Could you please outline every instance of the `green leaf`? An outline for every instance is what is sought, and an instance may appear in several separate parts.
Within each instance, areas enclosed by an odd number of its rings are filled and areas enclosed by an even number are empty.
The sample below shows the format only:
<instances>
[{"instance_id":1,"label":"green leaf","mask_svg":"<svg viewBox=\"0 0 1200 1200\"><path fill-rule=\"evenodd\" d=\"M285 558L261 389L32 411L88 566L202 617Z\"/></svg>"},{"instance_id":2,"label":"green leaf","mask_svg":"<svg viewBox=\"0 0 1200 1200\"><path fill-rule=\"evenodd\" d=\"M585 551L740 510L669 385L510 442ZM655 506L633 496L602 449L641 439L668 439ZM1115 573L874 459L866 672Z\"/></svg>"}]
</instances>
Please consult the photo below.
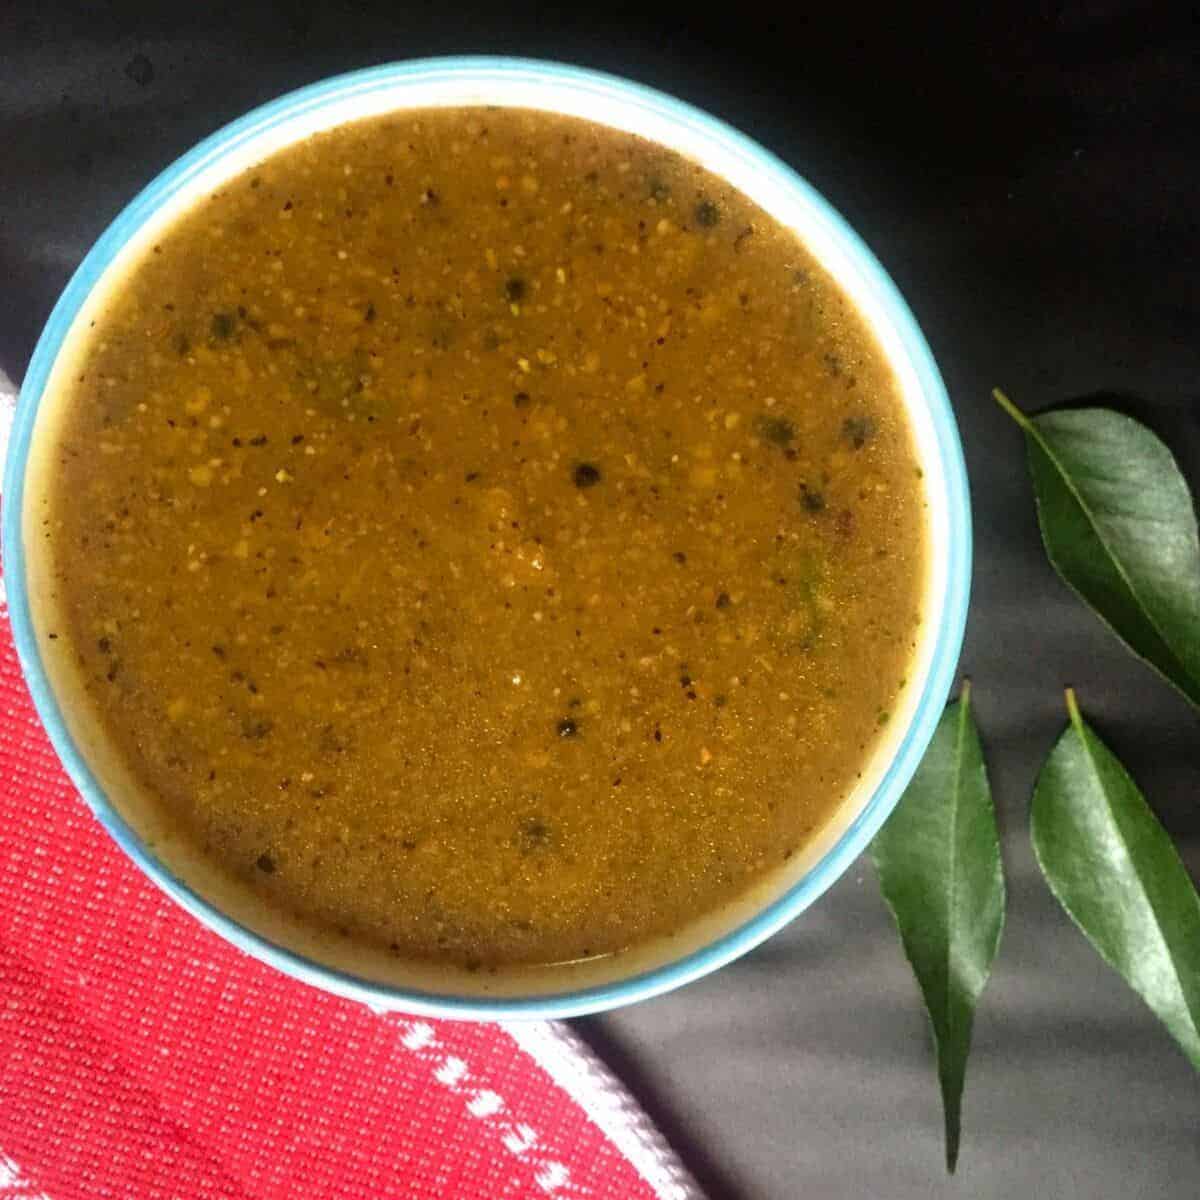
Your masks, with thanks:
<instances>
[{"instance_id":1,"label":"green leaf","mask_svg":"<svg viewBox=\"0 0 1200 1200\"><path fill-rule=\"evenodd\" d=\"M1042 768L1034 791L1031 820L1033 847L1042 872L1056 898L1104 959L1117 970L1162 1021L1195 1067L1200 1070L1200 899L1170 839L1125 769L1082 719L1072 691L1067 691L1070 723Z\"/></svg>"},{"instance_id":2,"label":"green leaf","mask_svg":"<svg viewBox=\"0 0 1200 1200\"><path fill-rule=\"evenodd\" d=\"M1194 705L1200 707L1200 543L1191 493L1170 451L1153 433L1131 418L1107 409L1064 410L1027 418L998 390L993 395L1025 433L1043 541L1054 568L1135 653L1152 665Z\"/></svg>"},{"instance_id":3,"label":"green leaf","mask_svg":"<svg viewBox=\"0 0 1200 1200\"><path fill-rule=\"evenodd\" d=\"M996 953L1004 921L1005 888L994 812L979 736L971 714L969 685L965 683L959 700L947 706L925 756L891 818L873 841L872 854L884 897L892 912L924 998L933 1034L944 1110L947 1170L953 1172L957 1163L961 1126L961 1101L975 1007Z\"/></svg>"}]
</instances>

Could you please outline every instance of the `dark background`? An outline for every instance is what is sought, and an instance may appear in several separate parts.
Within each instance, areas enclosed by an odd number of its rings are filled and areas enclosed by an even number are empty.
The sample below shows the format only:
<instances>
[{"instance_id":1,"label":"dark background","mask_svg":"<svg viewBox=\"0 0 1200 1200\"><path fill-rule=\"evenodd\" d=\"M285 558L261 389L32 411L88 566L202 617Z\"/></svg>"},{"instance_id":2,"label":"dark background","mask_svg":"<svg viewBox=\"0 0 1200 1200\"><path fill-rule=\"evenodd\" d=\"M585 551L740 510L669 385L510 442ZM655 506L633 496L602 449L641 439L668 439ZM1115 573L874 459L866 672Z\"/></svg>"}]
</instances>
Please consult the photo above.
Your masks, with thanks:
<instances>
[{"instance_id":1,"label":"dark background","mask_svg":"<svg viewBox=\"0 0 1200 1200\"><path fill-rule=\"evenodd\" d=\"M964 671L971 675L1003 829L1010 888L1008 928L978 1018L966 1097L964 1154L957 1181L943 1180L939 1105L919 1001L868 866L860 862L814 909L745 959L676 994L578 1026L644 1102L714 1197L804 1197L1195 1197L1200 1189L1200 1085L1182 1055L1118 978L1107 971L1056 908L1032 866L1026 808L1036 769L1063 725L1061 684L1074 683L1089 716L1132 771L1195 870L1200 867L1200 750L1197 719L1186 703L1123 651L1051 573L1040 548L1018 434L988 398L997 383L1029 409L1100 394L1149 423L1173 447L1190 479L1200 482L1200 204L1200 28L1189 6L1115 3L978 6L982 13L893 5L882 19L860 6L707 5L468 3L145 4L0 1L0 368L19 381L48 309L89 245L139 187L202 136L257 104L334 72L405 57L470 52L533 54L611 70L668 90L725 118L789 160L857 226L909 299L940 362L960 421L974 496L977 556Z\"/></svg>"}]
</instances>

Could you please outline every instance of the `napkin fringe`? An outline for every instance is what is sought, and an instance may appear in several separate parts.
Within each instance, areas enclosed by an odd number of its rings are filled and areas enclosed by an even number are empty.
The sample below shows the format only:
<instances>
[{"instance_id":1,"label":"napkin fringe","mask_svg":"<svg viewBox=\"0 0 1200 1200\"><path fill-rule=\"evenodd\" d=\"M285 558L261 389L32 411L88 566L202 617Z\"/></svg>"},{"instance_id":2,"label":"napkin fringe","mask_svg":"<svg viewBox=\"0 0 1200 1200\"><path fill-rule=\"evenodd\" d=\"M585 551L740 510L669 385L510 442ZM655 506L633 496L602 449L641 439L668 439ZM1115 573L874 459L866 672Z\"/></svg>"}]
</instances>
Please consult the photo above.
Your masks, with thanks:
<instances>
[{"instance_id":1,"label":"napkin fringe","mask_svg":"<svg viewBox=\"0 0 1200 1200\"><path fill-rule=\"evenodd\" d=\"M661 1200L704 1200L699 1186L634 1099L582 1039L563 1022L555 1021L506 1022L505 1030L521 1050L530 1056L551 1078L581 1106L593 1122L621 1152Z\"/></svg>"}]
</instances>

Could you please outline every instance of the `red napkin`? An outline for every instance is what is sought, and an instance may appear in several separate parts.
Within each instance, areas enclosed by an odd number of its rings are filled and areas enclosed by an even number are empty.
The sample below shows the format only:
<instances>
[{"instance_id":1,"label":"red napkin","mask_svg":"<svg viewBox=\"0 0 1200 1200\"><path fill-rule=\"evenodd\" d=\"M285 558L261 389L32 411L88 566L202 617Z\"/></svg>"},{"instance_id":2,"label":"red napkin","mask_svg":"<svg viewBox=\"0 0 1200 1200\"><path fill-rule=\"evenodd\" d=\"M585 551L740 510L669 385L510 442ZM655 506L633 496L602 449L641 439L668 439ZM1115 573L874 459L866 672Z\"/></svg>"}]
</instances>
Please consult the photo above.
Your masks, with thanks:
<instances>
[{"instance_id":1,"label":"red napkin","mask_svg":"<svg viewBox=\"0 0 1200 1200\"><path fill-rule=\"evenodd\" d=\"M695 1200L700 1193L631 1098L563 1024L542 1022L503 1026L383 1016L290 979L229 946L170 901L124 857L88 811L59 765L28 697L14 651L0 572L0 1195L36 1200L109 1197L131 1200L414 1198L501 1200L522 1197Z\"/></svg>"}]
</instances>

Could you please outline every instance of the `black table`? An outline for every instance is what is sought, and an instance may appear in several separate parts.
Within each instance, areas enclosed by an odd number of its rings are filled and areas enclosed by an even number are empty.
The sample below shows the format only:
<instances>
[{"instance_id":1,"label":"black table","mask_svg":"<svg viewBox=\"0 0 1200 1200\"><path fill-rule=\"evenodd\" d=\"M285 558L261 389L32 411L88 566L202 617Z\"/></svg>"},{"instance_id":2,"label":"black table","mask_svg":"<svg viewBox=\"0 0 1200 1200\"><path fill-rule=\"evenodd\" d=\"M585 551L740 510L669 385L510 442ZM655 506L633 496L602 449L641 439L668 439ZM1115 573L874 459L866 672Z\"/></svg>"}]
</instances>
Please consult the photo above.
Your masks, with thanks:
<instances>
[{"instance_id":1,"label":"black table","mask_svg":"<svg viewBox=\"0 0 1200 1200\"><path fill-rule=\"evenodd\" d=\"M1193 481L1200 481L1200 85L1200 34L1188 8L1119 2L994 7L988 15L893 8L881 26L856 5L828 14L793 4L775 17L760 5L704 19L693 9L612 1L599 10L526 3L251 4L69 4L51 0L8 0L0 9L0 367L18 380L53 300L91 241L140 185L200 137L252 106L301 84L356 66L433 53L486 52L544 55L619 72L674 92L733 122L796 165L865 235L910 301L942 366L961 424L975 502L977 557L964 671L972 676L1001 819L1010 887L1009 924L979 1017L966 1097L966 1138L958 1183L943 1182L940 1110L918 998L868 865L860 863L811 911L747 958L676 994L579 1025L655 1116L714 1196L772 1197L1195 1197L1200 1191L1200 1086L1186 1061L1135 998L1075 934L1035 873L1025 817L1033 777L1063 723L1061 684L1074 683L1089 715L1138 780L1195 869L1200 868L1200 751L1195 714L1115 642L1054 577L1040 549L1018 435L988 397L997 383L1030 408L1088 395L1107 396L1163 435Z\"/></svg>"}]
</instances>

